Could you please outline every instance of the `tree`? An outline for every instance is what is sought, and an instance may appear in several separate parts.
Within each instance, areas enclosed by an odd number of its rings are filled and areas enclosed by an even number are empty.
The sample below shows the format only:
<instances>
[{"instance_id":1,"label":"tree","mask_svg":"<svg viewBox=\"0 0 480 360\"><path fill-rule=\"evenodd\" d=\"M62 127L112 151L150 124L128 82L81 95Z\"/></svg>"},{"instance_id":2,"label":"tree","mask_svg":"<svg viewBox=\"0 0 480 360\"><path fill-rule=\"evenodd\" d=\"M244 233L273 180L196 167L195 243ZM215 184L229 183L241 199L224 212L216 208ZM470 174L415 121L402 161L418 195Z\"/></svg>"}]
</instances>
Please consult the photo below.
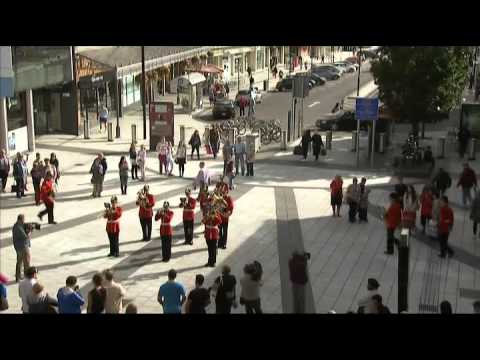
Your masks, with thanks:
<instances>
[{"instance_id":1,"label":"tree","mask_svg":"<svg viewBox=\"0 0 480 360\"><path fill-rule=\"evenodd\" d=\"M444 111L449 111L461 101L461 97L468 80L468 72L470 49L464 46L439 47L441 46L405 47L386 46L379 49L379 57L372 62L372 72L379 91L379 98L396 117L406 119L412 124L412 132L418 137L419 123L423 122L440 109ZM424 129L422 129L422 137L424 137Z\"/></svg>"}]
</instances>

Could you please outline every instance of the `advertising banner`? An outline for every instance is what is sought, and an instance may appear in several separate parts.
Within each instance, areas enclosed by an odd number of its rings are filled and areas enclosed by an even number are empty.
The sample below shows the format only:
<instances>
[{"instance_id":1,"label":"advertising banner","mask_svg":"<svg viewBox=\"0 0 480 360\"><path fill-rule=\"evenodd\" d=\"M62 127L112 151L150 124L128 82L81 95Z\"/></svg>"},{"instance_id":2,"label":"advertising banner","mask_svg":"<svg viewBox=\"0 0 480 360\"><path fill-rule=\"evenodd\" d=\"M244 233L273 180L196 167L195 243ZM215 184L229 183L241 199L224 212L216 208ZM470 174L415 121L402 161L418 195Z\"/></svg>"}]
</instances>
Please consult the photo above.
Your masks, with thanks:
<instances>
[{"instance_id":1,"label":"advertising banner","mask_svg":"<svg viewBox=\"0 0 480 360\"><path fill-rule=\"evenodd\" d=\"M150 149L151 151L155 150L157 143L160 142L161 138L164 137L173 144L174 142L174 102L153 102L149 104L150 135Z\"/></svg>"}]
</instances>

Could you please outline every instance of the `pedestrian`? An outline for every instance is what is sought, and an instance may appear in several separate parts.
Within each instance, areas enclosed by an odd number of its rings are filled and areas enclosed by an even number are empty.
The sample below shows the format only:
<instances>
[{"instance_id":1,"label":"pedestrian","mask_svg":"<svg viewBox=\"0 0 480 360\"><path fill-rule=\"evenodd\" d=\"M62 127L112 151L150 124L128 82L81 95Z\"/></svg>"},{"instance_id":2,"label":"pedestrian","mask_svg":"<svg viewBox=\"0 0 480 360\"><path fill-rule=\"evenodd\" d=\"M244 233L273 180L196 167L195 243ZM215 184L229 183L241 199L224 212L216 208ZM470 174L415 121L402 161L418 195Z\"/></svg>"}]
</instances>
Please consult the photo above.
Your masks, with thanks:
<instances>
[{"instance_id":1,"label":"pedestrian","mask_svg":"<svg viewBox=\"0 0 480 360\"><path fill-rule=\"evenodd\" d=\"M205 214L201 222L205 225L205 230L204 234L208 250L208 261L205 265L205 267L215 267L216 262L217 248L217 243L219 239L219 230L218 226L223 222L219 214L213 209L208 209L205 205Z\"/></svg>"},{"instance_id":2,"label":"pedestrian","mask_svg":"<svg viewBox=\"0 0 480 360\"><path fill-rule=\"evenodd\" d=\"M233 150L235 158L235 174L238 175L239 173L239 165L240 165L242 177L243 176L245 175L245 161L246 149L245 144L240 136L238 136L236 142L233 146Z\"/></svg>"},{"instance_id":3,"label":"pedestrian","mask_svg":"<svg viewBox=\"0 0 480 360\"><path fill-rule=\"evenodd\" d=\"M31 295L33 287L37 281L38 275L38 271L36 267L30 266L25 272L25 278L19 282L19 288L18 286L19 296L22 302L22 311L25 315L25 313L29 313L29 309L28 298Z\"/></svg>"},{"instance_id":4,"label":"pedestrian","mask_svg":"<svg viewBox=\"0 0 480 360\"><path fill-rule=\"evenodd\" d=\"M249 117L255 114L256 96L256 92L255 88L252 87L250 91L249 97L248 102L249 100ZM253 84L252 78L251 78L251 87Z\"/></svg>"},{"instance_id":5,"label":"pedestrian","mask_svg":"<svg viewBox=\"0 0 480 360\"><path fill-rule=\"evenodd\" d=\"M334 179L332 181L330 185L331 195L331 205L333 213L333 217L338 216L336 217L340 217L340 210L343 200L343 181L340 175L336 175Z\"/></svg>"},{"instance_id":6,"label":"pedestrian","mask_svg":"<svg viewBox=\"0 0 480 360\"><path fill-rule=\"evenodd\" d=\"M58 224L54 219L54 211L55 195L52 178L51 174L48 172L42 184L40 196L41 200L45 205L45 209L39 212L37 216L42 221L44 215L48 213L48 224Z\"/></svg>"},{"instance_id":7,"label":"pedestrian","mask_svg":"<svg viewBox=\"0 0 480 360\"><path fill-rule=\"evenodd\" d=\"M307 263L310 258L310 254L305 252L296 251L293 252L292 256L289 261L289 271L290 279L292 287L293 303L293 313L297 314L301 314L305 313L306 303L306 285L308 281Z\"/></svg>"},{"instance_id":8,"label":"pedestrian","mask_svg":"<svg viewBox=\"0 0 480 360\"><path fill-rule=\"evenodd\" d=\"M175 157L175 161L178 165L179 169L179 177L183 177L185 169L186 160L186 156L187 150L185 145L183 141L181 140L180 139L177 149Z\"/></svg>"},{"instance_id":9,"label":"pedestrian","mask_svg":"<svg viewBox=\"0 0 480 360\"><path fill-rule=\"evenodd\" d=\"M190 314L206 314L206 307L211 303L209 291L203 286L204 282L204 276L201 274L197 274L195 280L195 287L188 295L185 307L185 313Z\"/></svg>"},{"instance_id":10,"label":"pedestrian","mask_svg":"<svg viewBox=\"0 0 480 360\"><path fill-rule=\"evenodd\" d=\"M105 283L104 281L104 287L106 291L105 306L105 314L117 314L122 313L124 296L126 296L126 291L121 284L114 281L114 275L112 270L108 269L104 272Z\"/></svg>"},{"instance_id":11,"label":"pedestrian","mask_svg":"<svg viewBox=\"0 0 480 360\"><path fill-rule=\"evenodd\" d=\"M41 182L45 175L44 176L44 171L43 160L41 160L40 155L41 154L37 153L37 156L34 162L31 170L30 173L32 177L32 181L35 193L35 203L38 207L40 204L40 188Z\"/></svg>"},{"instance_id":12,"label":"pedestrian","mask_svg":"<svg viewBox=\"0 0 480 360\"><path fill-rule=\"evenodd\" d=\"M228 162L232 159L233 153L233 148L231 144L230 143L229 139L226 139L222 150L223 160L223 174L225 177L226 173L226 167Z\"/></svg>"},{"instance_id":13,"label":"pedestrian","mask_svg":"<svg viewBox=\"0 0 480 360\"><path fill-rule=\"evenodd\" d=\"M398 244L398 239L395 238L394 233L396 229L401 223L401 216L402 210L401 205L398 199L398 195L395 193L391 193L389 197L390 197L390 204L389 209L385 211L384 220L386 226L387 232L387 248L384 253L388 255L394 255L394 244Z\"/></svg>"},{"instance_id":14,"label":"pedestrian","mask_svg":"<svg viewBox=\"0 0 480 360\"><path fill-rule=\"evenodd\" d=\"M208 169L206 167L205 162L201 161L199 164L199 170L196 177L193 186L195 191L198 185L199 188L202 188L202 186L208 186L210 182L209 173Z\"/></svg>"},{"instance_id":15,"label":"pedestrian","mask_svg":"<svg viewBox=\"0 0 480 360\"><path fill-rule=\"evenodd\" d=\"M210 131L209 138L210 144L212 151L214 159L216 159L218 151L219 151L219 143L220 145L219 133L215 126L213 124L212 127Z\"/></svg>"},{"instance_id":16,"label":"pedestrian","mask_svg":"<svg viewBox=\"0 0 480 360\"><path fill-rule=\"evenodd\" d=\"M417 194L414 187L408 184L403 200L404 207L402 213L403 227L410 229L410 234L413 235L416 227L416 219L417 211L419 207Z\"/></svg>"},{"instance_id":17,"label":"pedestrian","mask_svg":"<svg viewBox=\"0 0 480 360\"><path fill-rule=\"evenodd\" d=\"M93 184L93 188L92 197L101 197L101 193L103 189L103 184L104 180L105 170L102 164L102 159L100 154L98 154L96 159L94 160L90 169L90 173L92 174L91 183Z\"/></svg>"},{"instance_id":18,"label":"pedestrian","mask_svg":"<svg viewBox=\"0 0 480 360\"><path fill-rule=\"evenodd\" d=\"M194 151L196 151L197 155L197 160L200 160L199 151L201 145L201 141L198 130L195 130L190 139L188 144L192 147L191 152L191 159L193 160Z\"/></svg>"},{"instance_id":19,"label":"pedestrian","mask_svg":"<svg viewBox=\"0 0 480 360\"><path fill-rule=\"evenodd\" d=\"M404 196L407 190L407 186L404 184L402 175L398 177L398 182L394 187L395 193L397 194L397 198L400 203L402 210L404 209L404 204L403 202Z\"/></svg>"},{"instance_id":20,"label":"pedestrian","mask_svg":"<svg viewBox=\"0 0 480 360\"><path fill-rule=\"evenodd\" d=\"M191 195L191 189L187 188L185 192L186 197L184 203L180 206L183 207L183 220L185 240L185 245L193 245L193 239L194 221L195 213L196 201Z\"/></svg>"},{"instance_id":21,"label":"pedestrian","mask_svg":"<svg viewBox=\"0 0 480 360\"><path fill-rule=\"evenodd\" d=\"M99 132L103 131L102 130L102 124L104 125L105 131L106 133L107 131L107 125L109 112L108 114L108 108L105 106L103 106L99 114L99 119L100 127Z\"/></svg>"},{"instance_id":22,"label":"pedestrian","mask_svg":"<svg viewBox=\"0 0 480 360\"><path fill-rule=\"evenodd\" d=\"M50 159L49 158L45 158L44 161L44 179L48 173L49 174L52 176L52 181L56 176L56 170L54 166L50 163Z\"/></svg>"},{"instance_id":23,"label":"pedestrian","mask_svg":"<svg viewBox=\"0 0 480 360\"><path fill-rule=\"evenodd\" d=\"M323 54L321 57L321 62L323 65L325 58L325 57Z\"/></svg>"},{"instance_id":24,"label":"pedestrian","mask_svg":"<svg viewBox=\"0 0 480 360\"><path fill-rule=\"evenodd\" d=\"M254 142L250 142L246 147L246 154L247 172L246 176L250 176L253 177L254 175L254 171L255 155L256 151L255 148L255 144Z\"/></svg>"},{"instance_id":25,"label":"pedestrian","mask_svg":"<svg viewBox=\"0 0 480 360\"><path fill-rule=\"evenodd\" d=\"M169 262L171 257L172 235L172 230L171 221L173 218L174 213L170 209L169 201L165 201L162 210L158 210L155 217L155 221L161 220L160 230L160 234L162 245L161 250L162 248L162 262Z\"/></svg>"},{"instance_id":26,"label":"pedestrian","mask_svg":"<svg viewBox=\"0 0 480 360\"><path fill-rule=\"evenodd\" d=\"M137 306L133 303L129 303L126 308L125 310L125 314L137 314L138 312Z\"/></svg>"},{"instance_id":27,"label":"pedestrian","mask_svg":"<svg viewBox=\"0 0 480 360\"><path fill-rule=\"evenodd\" d=\"M186 300L185 289L183 285L179 282L175 281L177 273L174 269L170 269L168 273L168 281L160 286L157 299L160 304L162 305L164 314L181 314L182 306Z\"/></svg>"},{"instance_id":28,"label":"pedestrian","mask_svg":"<svg viewBox=\"0 0 480 360\"><path fill-rule=\"evenodd\" d=\"M106 290L103 285L103 277L101 273L97 273L92 276L92 281L94 288L88 292L88 298L87 313L92 314L100 314L105 312L105 303L107 294Z\"/></svg>"},{"instance_id":29,"label":"pedestrian","mask_svg":"<svg viewBox=\"0 0 480 360\"><path fill-rule=\"evenodd\" d=\"M245 115L245 107L249 104L249 100L245 97L247 96L240 96L238 103L239 109L239 115L240 117L244 117Z\"/></svg>"},{"instance_id":30,"label":"pedestrian","mask_svg":"<svg viewBox=\"0 0 480 360\"><path fill-rule=\"evenodd\" d=\"M119 241L120 225L119 220L122 215L122 208L118 204L118 200L116 196L112 196L108 208L107 205L103 216L107 221L106 226L106 230L109 241L110 253L109 251L108 257L119 257Z\"/></svg>"},{"instance_id":31,"label":"pedestrian","mask_svg":"<svg viewBox=\"0 0 480 360\"><path fill-rule=\"evenodd\" d=\"M16 254L16 266L15 277L17 282L22 279L22 264L23 266L23 273L25 274L30 267L31 257L30 249L31 245L30 238L32 230L25 225L25 219L24 214L18 214L17 220L12 229L12 233L13 243Z\"/></svg>"},{"instance_id":32,"label":"pedestrian","mask_svg":"<svg viewBox=\"0 0 480 360\"><path fill-rule=\"evenodd\" d=\"M22 154L21 153L17 153L16 159L13 164L13 174L16 184L17 189L16 194L17 198L26 197L25 192L27 188L27 182L28 170L26 162Z\"/></svg>"},{"instance_id":33,"label":"pedestrian","mask_svg":"<svg viewBox=\"0 0 480 360\"><path fill-rule=\"evenodd\" d=\"M105 175L107 171L107 162L106 158L103 153L99 153L99 155L102 167L103 167L103 174Z\"/></svg>"},{"instance_id":34,"label":"pedestrian","mask_svg":"<svg viewBox=\"0 0 480 360\"><path fill-rule=\"evenodd\" d=\"M8 278L0 272L0 312L3 311L8 310L9 306L7 292L6 284L8 283Z\"/></svg>"},{"instance_id":35,"label":"pedestrian","mask_svg":"<svg viewBox=\"0 0 480 360\"><path fill-rule=\"evenodd\" d=\"M240 281L241 289L240 300L240 304L245 306L245 310L247 314L262 314L260 293L260 289L263 284L261 277L262 277L262 269L260 263L255 261L254 263L245 265L244 270L244 274Z\"/></svg>"},{"instance_id":36,"label":"pedestrian","mask_svg":"<svg viewBox=\"0 0 480 360\"><path fill-rule=\"evenodd\" d=\"M447 189L451 187L452 181L450 176L443 168L439 168L437 175L433 178L432 183L435 189L439 191L441 196L445 195Z\"/></svg>"},{"instance_id":37,"label":"pedestrian","mask_svg":"<svg viewBox=\"0 0 480 360\"><path fill-rule=\"evenodd\" d=\"M230 90L228 83L227 84L226 82L224 87L226 96L228 99Z\"/></svg>"},{"instance_id":38,"label":"pedestrian","mask_svg":"<svg viewBox=\"0 0 480 360\"><path fill-rule=\"evenodd\" d=\"M357 313L362 314L368 314L372 308L373 304L372 296L373 298L373 296L378 294L378 288L381 286L375 278L369 278L367 281L367 295L359 300L357 304L358 305L358 309Z\"/></svg>"},{"instance_id":39,"label":"pedestrian","mask_svg":"<svg viewBox=\"0 0 480 360\"><path fill-rule=\"evenodd\" d=\"M275 79L276 79L278 71L277 66L275 66L272 72L274 80Z\"/></svg>"},{"instance_id":40,"label":"pedestrian","mask_svg":"<svg viewBox=\"0 0 480 360\"><path fill-rule=\"evenodd\" d=\"M140 180L144 182L145 180L146 159L147 155L146 150L144 145L141 145L139 152L138 150L137 159L137 165L140 170L141 174L141 178Z\"/></svg>"},{"instance_id":41,"label":"pedestrian","mask_svg":"<svg viewBox=\"0 0 480 360\"><path fill-rule=\"evenodd\" d=\"M475 191L475 196L472 202L470 212L470 219L472 220L473 224L473 236L474 240L476 238L478 223L480 223L480 191Z\"/></svg>"},{"instance_id":42,"label":"pedestrian","mask_svg":"<svg viewBox=\"0 0 480 360\"><path fill-rule=\"evenodd\" d=\"M435 167L435 161L432 150L430 146L427 146L426 150L424 152L423 159L425 163L430 164L431 164L431 169L433 170Z\"/></svg>"},{"instance_id":43,"label":"pedestrian","mask_svg":"<svg viewBox=\"0 0 480 360\"><path fill-rule=\"evenodd\" d=\"M391 313L388 307L383 304L383 300L381 296L382 295L377 294L373 296L372 297L373 303L376 310L375 313L378 314L391 314Z\"/></svg>"},{"instance_id":44,"label":"pedestrian","mask_svg":"<svg viewBox=\"0 0 480 360\"><path fill-rule=\"evenodd\" d=\"M4 149L0 149L0 171L1 187L0 192L5 193L6 191L6 186L10 169L10 161Z\"/></svg>"},{"instance_id":45,"label":"pedestrian","mask_svg":"<svg viewBox=\"0 0 480 360\"><path fill-rule=\"evenodd\" d=\"M52 152L50 158L49 163L54 167L55 171L55 176L53 179L53 180L57 186L58 185L58 181L60 177L59 164L59 162L57 158L55 153Z\"/></svg>"},{"instance_id":46,"label":"pedestrian","mask_svg":"<svg viewBox=\"0 0 480 360\"><path fill-rule=\"evenodd\" d=\"M127 195L127 189L129 170L129 166L125 156L121 156L121 158L118 165L121 188L122 195Z\"/></svg>"},{"instance_id":47,"label":"pedestrian","mask_svg":"<svg viewBox=\"0 0 480 360\"><path fill-rule=\"evenodd\" d=\"M220 213L221 220L221 224L219 224L219 235L218 248L223 249L227 249L228 229L229 219L233 213L234 205L232 197L229 195L228 191L224 190L220 192L220 196L222 196L223 203L224 208Z\"/></svg>"},{"instance_id":48,"label":"pedestrian","mask_svg":"<svg viewBox=\"0 0 480 360\"><path fill-rule=\"evenodd\" d=\"M314 134L311 139L312 143L312 147L314 156L315 156L315 160L318 161L319 156L324 146L321 135L320 134L318 130L315 130Z\"/></svg>"},{"instance_id":49,"label":"pedestrian","mask_svg":"<svg viewBox=\"0 0 480 360\"><path fill-rule=\"evenodd\" d=\"M82 306L86 303L84 299L80 292L79 287L77 284L77 278L74 276L68 276L66 280L66 286L59 289L57 295L58 305L58 309L60 314L81 314L82 310Z\"/></svg>"},{"instance_id":50,"label":"pedestrian","mask_svg":"<svg viewBox=\"0 0 480 360\"><path fill-rule=\"evenodd\" d=\"M27 298L29 306L29 314L58 314L58 300L52 297L46 292L44 290L44 286L38 282L33 285L31 294Z\"/></svg>"},{"instance_id":51,"label":"pedestrian","mask_svg":"<svg viewBox=\"0 0 480 360\"><path fill-rule=\"evenodd\" d=\"M279 80L281 81L283 78L284 73L283 72L281 69L278 74L279 74Z\"/></svg>"},{"instance_id":52,"label":"pedestrian","mask_svg":"<svg viewBox=\"0 0 480 360\"><path fill-rule=\"evenodd\" d=\"M301 141L301 142L302 153L305 161L307 158L309 147L310 142L312 141L311 137L310 132L309 130L305 130L302 136Z\"/></svg>"},{"instance_id":53,"label":"pedestrian","mask_svg":"<svg viewBox=\"0 0 480 360\"><path fill-rule=\"evenodd\" d=\"M137 198L136 205L139 206L139 218L143 236L143 241L150 241L151 239L152 228L153 208L155 204L155 197L149 193L149 185L146 184L141 191L137 194Z\"/></svg>"},{"instance_id":54,"label":"pedestrian","mask_svg":"<svg viewBox=\"0 0 480 360\"><path fill-rule=\"evenodd\" d=\"M138 172L137 157L137 153L135 144L132 142L129 150L129 154L131 166L131 172L132 180L138 179Z\"/></svg>"},{"instance_id":55,"label":"pedestrian","mask_svg":"<svg viewBox=\"0 0 480 360\"><path fill-rule=\"evenodd\" d=\"M229 190L234 190L234 179L236 175L235 176L234 167L234 161L231 157L230 159L227 163L226 168L226 177L228 178L229 184Z\"/></svg>"},{"instance_id":56,"label":"pedestrian","mask_svg":"<svg viewBox=\"0 0 480 360\"><path fill-rule=\"evenodd\" d=\"M449 236L450 233L454 224L454 215L452 210L448 204L448 196L442 196L440 200L440 217L438 225L438 237L440 244L440 253L438 257L445 258L447 252L450 258L454 255L454 252L448 244Z\"/></svg>"},{"instance_id":57,"label":"pedestrian","mask_svg":"<svg viewBox=\"0 0 480 360\"><path fill-rule=\"evenodd\" d=\"M213 83L209 90L209 102L210 106L212 106L214 102L215 98L215 93L214 86Z\"/></svg>"},{"instance_id":58,"label":"pedestrian","mask_svg":"<svg viewBox=\"0 0 480 360\"><path fill-rule=\"evenodd\" d=\"M464 169L462 173L456 186L462 188L462 193L463 205L467 208L467 202L472 203L471 191L472 187L476 192L477 186L477 178L475 172L470 167L467 162L463 164Z\"/></svg>"},{"instance_id":59,"label":"pedestrian","mask_svg":"<svg viewBox=\"0 0 480 360\"><path fill-rule=\"evenodd\" d=\"M347 187L346 196L346 200L349 206L349 220L352 224L356 221L356 217L358 209L358 205L360 198L360 188L358 184L358 180L355 176L352 180L352 184L351 184Z\"/></svg>"},{"instance_id":60,"label":"pedestrian","mask_svg":"<svg viewBox=\"0 0 480 360\"><path fill-rule=\"evenodd\" d=\"M366 181L367 181L365 177L364 176L361 180L360 187L359 185L360 190L358 207L359 221L360 222L368 222L367 213L368 215L368 206L369 202L368 200L369 194L371 190L370 189L366 187Z\"/></svg>"},{"instance_id":61,"label":"pedestrian","mask_svg":"<svg viewBox=\"0 0 480 360\"><path fill-rule=\"evenodd\" d=\"M167 176L174 176L172 175L174 164L173 157L174 149L172 143L168 141L167 143L166 162L165 168Z\"/></svg>"},{"instance_id":62,"label":"pedestrian","mask_svg":"<svg viewBox=\"0 0 480 360\"><path fill-rule=\"evenodd\" d=\"M453 314L452 306L450 302L445 300L440 303L440 314L450 315Z\"/></svg>"},{"instance_id":63,"label":"pedestrian","mask_svg":"<svg viewBox=\"0 0 480 360\"><path fill-rule=\"evenodd\" d=\"M235 276L231 274L231 268L227 265L223 265L221 275L216 278L212 287L215 299L216 310L216 314L230 314L232 307L237 307L236 298L236 284L237 282Z\"/></svg>"},{"instance_id":64,"label":"pedestrian","mask_svg":"<svg viewBox=\"0 0 480 360\"><path fill-rule=\"evenodd\" d=\"M433 201L433 194L431 186L427 185L423 189L419 201L420 199L421 208L420 213L421 211L421 218L420 216L423 234L427 233L426 232L426 227L432 219Z\"/></svg>"},{"instance_id":65,"label":"pedestrian","mask_svg":"<svg viewBox=\"0 0 480 360\"><path fill-rule=\"evenodd\" d=\"M478 300L473 303L473 309L475 314L480 314L480 300Z\"/></svg>"},{"instance_id":66,"label":"pedestrian","mask_svg":"<svg viewBox=\"0 0 480 360\"><path fill-rule=\"evenodd\" d=\"M252 75L252 70L250 66L248 66L247 68L247 72L249 79Z\"/></svg>"},{"instance_id":67,"label":"pedestrian","mask_svg":"<svg viewBox=\"0 0 480 360\"><path fill-rule=\"evenodd\" d=\"M160 142L157 143L156 150L159 162L159 174L161 175L163 174L163 170L165 167L165 173L167 173L166 170L166 164L167 144L165 138L166 137L162 137L160 141Z\"/></svg>"},{"instance_id":68,"label":"pedestrian","mask_svg":"<svg viewBox=\"0 0 480 360\"><path fill-rule=\"evenodd\" d=\"M463 159L466 152L469 141L471 137L471 134L469 129L465 127L462 127L459 131L458 136L459 148L458 146L459 152L459 157Z\"/></svg>"}]
</instances>

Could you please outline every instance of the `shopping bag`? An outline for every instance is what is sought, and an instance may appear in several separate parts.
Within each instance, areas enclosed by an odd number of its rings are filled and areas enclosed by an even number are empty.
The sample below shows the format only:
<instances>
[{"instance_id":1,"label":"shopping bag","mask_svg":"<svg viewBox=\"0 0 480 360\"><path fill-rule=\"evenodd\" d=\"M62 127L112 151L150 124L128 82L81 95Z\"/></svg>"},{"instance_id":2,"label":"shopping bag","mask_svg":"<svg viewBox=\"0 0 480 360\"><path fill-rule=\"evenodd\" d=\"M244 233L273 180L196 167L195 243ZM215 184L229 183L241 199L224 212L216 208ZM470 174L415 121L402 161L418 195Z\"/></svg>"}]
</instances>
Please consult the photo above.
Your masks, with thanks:
<instances>
[{"instance_id":1,"label":"shopping bag","mask_svg":"<svg viewBox=\"0 0 480 360\"><path fill-rule=\"evenodd\" d=\"M438 235L438 225L436 221L432 220L428 222L426 228L426 235L431 238L436 238Z\"/></svg>"}]
</instances>

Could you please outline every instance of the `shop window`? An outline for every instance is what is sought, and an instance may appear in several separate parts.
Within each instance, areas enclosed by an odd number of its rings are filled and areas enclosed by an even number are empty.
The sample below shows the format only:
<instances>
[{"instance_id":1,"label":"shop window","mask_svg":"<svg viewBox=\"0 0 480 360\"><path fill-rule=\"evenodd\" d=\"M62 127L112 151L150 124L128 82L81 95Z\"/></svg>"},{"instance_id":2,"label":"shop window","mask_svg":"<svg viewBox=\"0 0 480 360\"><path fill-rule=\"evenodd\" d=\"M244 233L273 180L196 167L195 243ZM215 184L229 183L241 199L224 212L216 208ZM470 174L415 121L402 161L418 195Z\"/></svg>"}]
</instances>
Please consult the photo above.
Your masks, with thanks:
<instances>
[{"instance_id":1,"label":"shop window","mask_svg":"<svg viewBox=\"0 0 480 360\"><path fill-rule=\"evenodd\" d=\"M263 49L261 50L257 50L256 53L256 68L257 70L265 68L264 67L264 51Z\"/></svg>"},{"instance_id":2,"label":"shop window","mask_svg":"<svg viewBox=\"0 0 480 360\"><path fill-rule=\"evenodd\" d=\"M15 93L15 97L6 99L7 113L8 129L9 131L18 129L19 128L27 126L26 109L26 100L25 91L20 93Z\"/></svg>"}]
</instances>

